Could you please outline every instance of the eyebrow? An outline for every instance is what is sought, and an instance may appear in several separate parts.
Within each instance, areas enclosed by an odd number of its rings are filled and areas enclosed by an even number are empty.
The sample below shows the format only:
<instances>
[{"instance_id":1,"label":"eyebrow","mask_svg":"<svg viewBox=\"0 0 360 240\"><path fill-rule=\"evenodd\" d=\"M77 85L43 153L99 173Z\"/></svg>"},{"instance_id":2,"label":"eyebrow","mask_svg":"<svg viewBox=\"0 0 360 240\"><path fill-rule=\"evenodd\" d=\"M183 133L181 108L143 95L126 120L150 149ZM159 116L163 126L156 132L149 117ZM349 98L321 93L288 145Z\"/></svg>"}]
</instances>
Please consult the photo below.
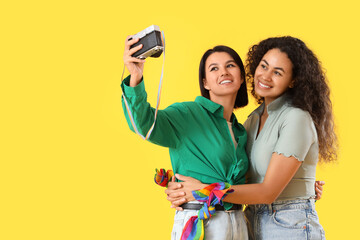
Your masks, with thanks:
<instances>
[{"instance_id":1,"label":"eyebrow","mask_svg":"<svg viewBox=\"0 0 360 240\"><path fill-rule=\"evenodd\" d=\"M285 70L283 68L279 67L274 67L274 69L280 70L284 72L285 74ZM264 59L260 60L264 62L268 65L269 67L269 63Z\"/></svg>"},{"instance_id":2,"label":"eyebrow","mask_svg":"<svg viewBox=\"0 0 360 240\"><path fill-rule=\"evenodd\" d=\"M224 64L227 64L231 62L235 63L237 65L235 61L233 60L229 60ZM211 63L208 68L209 68L214 65L215 65L215 66L219 64L217 63Z\"/></svg>"}]
</instances>

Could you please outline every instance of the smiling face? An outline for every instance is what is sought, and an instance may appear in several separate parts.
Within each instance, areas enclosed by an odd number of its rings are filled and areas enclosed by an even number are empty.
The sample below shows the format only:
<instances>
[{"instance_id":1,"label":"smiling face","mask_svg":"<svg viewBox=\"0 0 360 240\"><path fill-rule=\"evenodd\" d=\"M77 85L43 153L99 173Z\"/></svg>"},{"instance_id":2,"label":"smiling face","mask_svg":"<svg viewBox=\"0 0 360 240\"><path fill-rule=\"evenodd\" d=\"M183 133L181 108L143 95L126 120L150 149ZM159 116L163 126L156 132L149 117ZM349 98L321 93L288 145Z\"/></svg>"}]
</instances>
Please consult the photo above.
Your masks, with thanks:
<instances>
[{"instance_id":1,"label":"smiling face","mask_svg":"<svg viewBox=\"0 0 360 240\"><path fill-rule=\"evenodd\" d=\"M215 52L210 55L207 59L205 63L205 78L203 79L204 87L205 89L209 90L210 99L221 96L235 96L240 88L240 86L244 80L241 77L241 72L239 67L234 60L228 53L224 52Z\"/></svg>"},{"instance_id":2,"label":"smiling face","mask_svg":"<svg viewBox=\"0 0 360 240\"><path fill-rule=\"evenodd\" d=\"M293 65L291 61L288 57L286 53L280 51L280 50L276 48L270 50L265 54L257 67L255 71L254 79L255 91L257 95L264 98L266 104L270 103L277 98L287 91L289 87L293 84L292 71Z\"/></svg>"}]
</instances>

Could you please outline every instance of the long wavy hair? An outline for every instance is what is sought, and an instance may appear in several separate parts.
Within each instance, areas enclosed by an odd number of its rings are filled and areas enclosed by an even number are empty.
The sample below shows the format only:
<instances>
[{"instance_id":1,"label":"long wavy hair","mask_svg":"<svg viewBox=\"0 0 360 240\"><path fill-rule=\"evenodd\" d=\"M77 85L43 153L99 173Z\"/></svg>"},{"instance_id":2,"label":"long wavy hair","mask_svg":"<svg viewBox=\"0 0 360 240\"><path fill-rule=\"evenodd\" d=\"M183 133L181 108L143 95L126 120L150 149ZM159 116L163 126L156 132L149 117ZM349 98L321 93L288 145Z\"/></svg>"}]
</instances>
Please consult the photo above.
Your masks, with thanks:
<instances>
[{"instance_id":1,"label":"long wavy hair","mask_svg":"<svg viewBox=\"0 0 360 240\"><path fill-rule=\"evenodd\" d=\"M314 53L306 46L304 42L296 38L288 36L265 39L258 44L251 46L247 55L246 66L246 77L252 94L260 105L265 100L255 93L254 82L255 71L263 57L270 49L278 49L282 52L287 54L293 65L293 87L287 90L288 94L292 101L292 105L301 109L309 112L314 122L317 132L319 144L319 161L324 162L331 162L337 159L338 142L337 137L334 131L334 124L332 108L332 104L330 98L330 91L325 74L320 62Z\"/></svg>"}]
</instances>

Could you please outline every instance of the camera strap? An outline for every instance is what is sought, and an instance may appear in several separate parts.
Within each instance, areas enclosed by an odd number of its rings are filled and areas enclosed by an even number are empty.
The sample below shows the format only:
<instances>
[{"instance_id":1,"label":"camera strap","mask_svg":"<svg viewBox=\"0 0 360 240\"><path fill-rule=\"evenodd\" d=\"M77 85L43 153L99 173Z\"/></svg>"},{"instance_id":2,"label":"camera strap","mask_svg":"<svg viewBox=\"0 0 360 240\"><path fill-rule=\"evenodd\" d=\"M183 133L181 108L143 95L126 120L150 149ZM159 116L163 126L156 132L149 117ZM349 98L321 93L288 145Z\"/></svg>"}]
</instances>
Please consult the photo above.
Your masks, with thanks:
<instances>
[{"instance_id":1,"label":"camera strap","mask_svg":"<svg viewBox=\"0 0 360 240\"><path fill-rule=\"evenodd\" d=\"M160 102L161 93L163 76L164 67L165 59L165 38L164 33L165 32L161 31L162 41L164 49L163 50L163 61L161 75L158 89L157 102L155 110L154 121L148 132L145 137L139 132L137 128L132 114L128 103L124 94L122 94L127 111L128 115L134 130L136 134L138 134L143 140L147 140L150 136L154 128L157 116L159 106ZM125 63L123 69L123 70L121 78L121 83L123 80L123 78L125 70Z\"/></svg>"}]
</instances>

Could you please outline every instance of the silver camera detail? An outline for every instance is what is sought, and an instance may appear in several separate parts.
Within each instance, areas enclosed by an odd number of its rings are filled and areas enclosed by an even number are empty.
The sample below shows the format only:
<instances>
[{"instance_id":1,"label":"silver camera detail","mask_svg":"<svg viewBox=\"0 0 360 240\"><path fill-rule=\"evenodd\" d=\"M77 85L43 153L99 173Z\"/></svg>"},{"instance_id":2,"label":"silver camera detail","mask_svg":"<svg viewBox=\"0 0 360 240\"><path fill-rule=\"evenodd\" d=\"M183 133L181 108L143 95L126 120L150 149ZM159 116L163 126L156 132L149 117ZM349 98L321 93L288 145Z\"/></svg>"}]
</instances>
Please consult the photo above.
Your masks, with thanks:
<instances>
[{"instance_id":1,"label":"silver camera detail","mask_svg":"<svg viewBox=\"0 0 360 240\"><path fill-rule=\"evenodd\" d=\"M143 44L143 46L139 51L135 52L132 56L140 59L145 59L148 57L160 57L164 49L163 43L162 41L160 28L156 25L151 25L151 26L134 35L130 38L128 39L130 40L134 38L139 38L139 41L131 46L130 49L139 45L139 44Z\"/></svg>"}]
</instances>

